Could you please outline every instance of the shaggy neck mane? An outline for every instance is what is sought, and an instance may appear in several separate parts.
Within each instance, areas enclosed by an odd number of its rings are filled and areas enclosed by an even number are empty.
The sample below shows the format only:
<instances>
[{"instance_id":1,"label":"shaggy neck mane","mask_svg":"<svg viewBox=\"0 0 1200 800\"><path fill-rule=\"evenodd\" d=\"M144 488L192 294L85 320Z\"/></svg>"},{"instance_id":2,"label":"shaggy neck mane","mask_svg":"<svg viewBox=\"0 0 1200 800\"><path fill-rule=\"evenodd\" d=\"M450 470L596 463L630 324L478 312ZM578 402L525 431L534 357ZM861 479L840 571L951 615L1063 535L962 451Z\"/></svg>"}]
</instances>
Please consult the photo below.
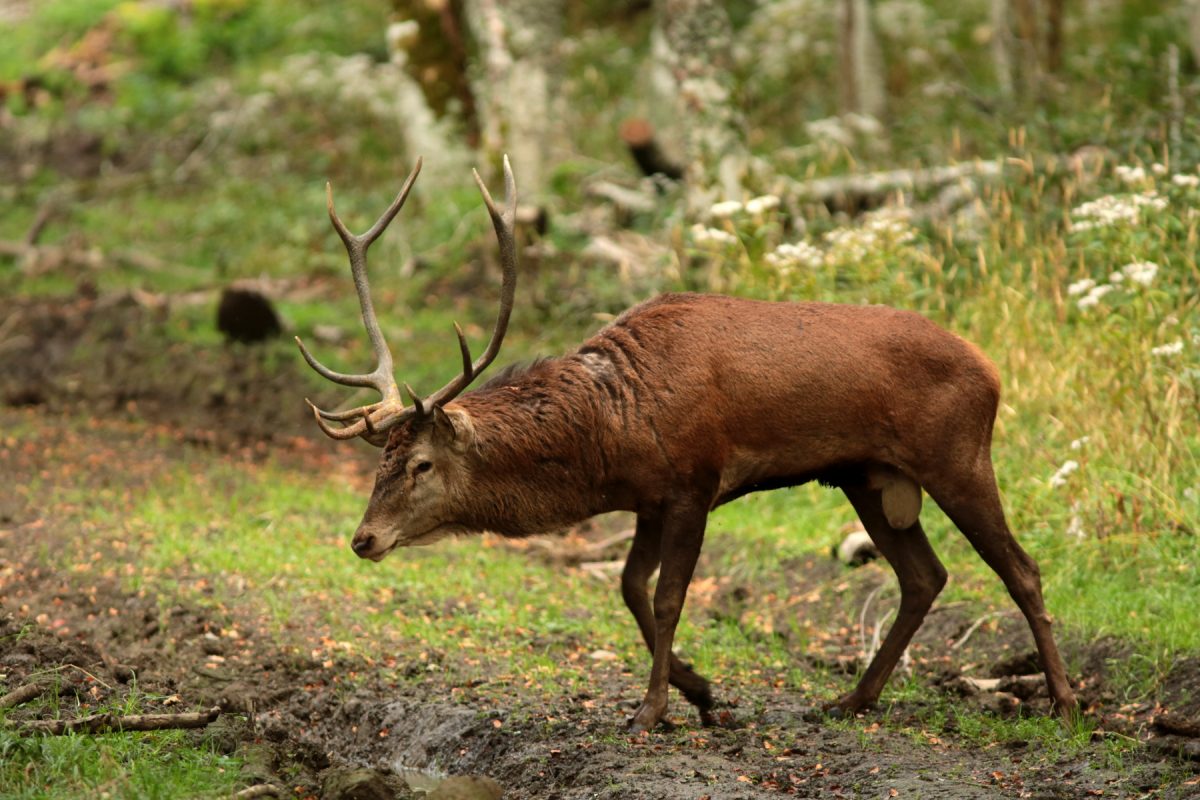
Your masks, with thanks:
<instances>
[{"instance_id":1,"label":"shaggy neck mane","mask_svg":"<svg viewBox=\"0 0 1200 800\"><path fill-rule=\"evenodd\" d=\"M463 505L475 510L470 521L507 536L522 536L549 531L585 519L604 509L594 508L606 470L601 454L604 442L598 435L601 403L595 385L576 358L544 359L504 369L479 388L460 397L457 403L472 416L477 444L470 456L472 471L489 474L489 480L474 483Z\"/></svg>"}]
</instances>

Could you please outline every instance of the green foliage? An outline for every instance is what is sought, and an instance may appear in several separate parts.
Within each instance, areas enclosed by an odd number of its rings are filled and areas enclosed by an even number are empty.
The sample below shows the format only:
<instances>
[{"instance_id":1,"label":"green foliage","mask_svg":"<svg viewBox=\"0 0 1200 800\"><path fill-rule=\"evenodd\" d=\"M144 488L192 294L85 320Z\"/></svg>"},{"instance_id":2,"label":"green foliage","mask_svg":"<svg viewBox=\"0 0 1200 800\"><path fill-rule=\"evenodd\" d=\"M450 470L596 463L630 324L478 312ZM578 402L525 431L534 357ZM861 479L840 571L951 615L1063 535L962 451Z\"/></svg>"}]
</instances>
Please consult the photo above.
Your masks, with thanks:
<instances>
[{"instance_id":1,"label":"green foliage","mask_svg":"<svg viewBox=\"0 0 1200 800\"><path fill-rule=\"evenodd\" d=\"M22 736L0 711L0 796L14 800L92 797L135 798L144 800L227 794L233 790L239 762L216 752L211 745L184 731L169 731L53 736ZM74 717L97 713L141 714L141 701L135 692L118 706L81 709L76 703L52 694L46 705L58 715Z\"/></svg>"}]
</instances>

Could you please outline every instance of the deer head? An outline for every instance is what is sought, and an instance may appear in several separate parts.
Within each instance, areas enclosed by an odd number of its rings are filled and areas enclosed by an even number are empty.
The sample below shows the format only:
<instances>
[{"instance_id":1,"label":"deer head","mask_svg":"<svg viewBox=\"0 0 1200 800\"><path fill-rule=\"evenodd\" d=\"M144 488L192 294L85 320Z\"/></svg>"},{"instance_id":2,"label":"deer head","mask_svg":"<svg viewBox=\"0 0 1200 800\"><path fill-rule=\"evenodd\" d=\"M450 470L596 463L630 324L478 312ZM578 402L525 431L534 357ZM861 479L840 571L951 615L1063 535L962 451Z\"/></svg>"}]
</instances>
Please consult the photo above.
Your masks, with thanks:
<instances>
[{"instance_id":1,"label":"deer head","mask_svg":"<svg viewBox=\"0 0 1200 800\"><path fill-rule=\"evenodd\" d=\"M361 437L384 450L371 499L352 542L353 551L361 557L379 560L396 547L430 543L459 530L451 512L454 498L465 491L466 479L464 459L474 442L474 427L466 410L449 405L495 358L505 335L514 302L516 275L516 249L514 235L516 188L508 158L504 158L505 208L499 212L477 172L473 172L499 241L503 278L499 314L490 340L480 358L473 360L462 329L454 323L462 361L461 373L440 389L422 399L406 382L403 386L412 404L405 406L393 372L393 357L381 331L372 303L367 274L367 252L402 207L421 169L420 158L389 208L363 235L352 235L335 212L331 189L327 183L327 204L331 221L346 247L365 328L377 362L370 373L350 374L333 371L318 362L297 336L296 340L307 363L322 376L341 385L374 388L383 397L377 402L347 410L328 412L307 401L321 430L333 439L344 440Z\"/></svg>"}]
</instances>

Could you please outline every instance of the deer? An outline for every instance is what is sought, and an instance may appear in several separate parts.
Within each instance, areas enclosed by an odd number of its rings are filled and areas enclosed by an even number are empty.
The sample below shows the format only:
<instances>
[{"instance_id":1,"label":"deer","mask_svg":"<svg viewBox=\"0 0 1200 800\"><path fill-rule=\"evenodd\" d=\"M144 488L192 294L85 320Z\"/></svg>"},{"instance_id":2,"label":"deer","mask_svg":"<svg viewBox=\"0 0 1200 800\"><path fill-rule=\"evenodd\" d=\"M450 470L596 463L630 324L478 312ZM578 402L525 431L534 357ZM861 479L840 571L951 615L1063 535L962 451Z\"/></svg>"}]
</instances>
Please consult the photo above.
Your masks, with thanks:
<instances>
[{"instance_id":1,"label":"deer","mask_svg":"<svg viewBox=\"0 0 1200 800\"><path fill-rule=\"evenodd\" d=\"M648 688L628 727L639 733L667 724L668 686L675 686L697 710L702 725L719 724L710 683L673 652L676 629L702 545L710 510L749 493L818 481L841 490L898 579L901 597L894 622L854 688L823 708L831 717L854 714L873 705L948 577L919 522L923 496L931 497L1002 581L1030 627L1054 710L1068 717L1077 707L1044 603L1038 564L1020 547L1007 524L991 458L991 442L1001 389L999 371L977 347L915 312L877 305L763 301L700 293L664 293L626 311L569 354L505 369L471 391L465 391L494 360L508 329L517 283L516 185L507 157L503 158L504 209L498 209L478 171L473 173L498 241L502 278L498 316L484 352L474 360L461 327L455 323L462 370L446 385L426 397L396 383L393 360L371 303L366 251L400 211L422 168L420 158L385 213L362 235L351 234L336 213L331 185L326 184L328 216L346 248L365 328L377 365L369 374L344 374L327 368L296 338L303 358L318 374L340 385L374 389L382 399L350 410L326 411L306 400L320 430L335 440L363 439L382 450L372 493L350 545L357 556L377 562L395 550L486 531L512 538L559 531L601 513L622 510L636 515L634 534L620 580L621 594L651 655Z\"/></svg>"}]
</instances>

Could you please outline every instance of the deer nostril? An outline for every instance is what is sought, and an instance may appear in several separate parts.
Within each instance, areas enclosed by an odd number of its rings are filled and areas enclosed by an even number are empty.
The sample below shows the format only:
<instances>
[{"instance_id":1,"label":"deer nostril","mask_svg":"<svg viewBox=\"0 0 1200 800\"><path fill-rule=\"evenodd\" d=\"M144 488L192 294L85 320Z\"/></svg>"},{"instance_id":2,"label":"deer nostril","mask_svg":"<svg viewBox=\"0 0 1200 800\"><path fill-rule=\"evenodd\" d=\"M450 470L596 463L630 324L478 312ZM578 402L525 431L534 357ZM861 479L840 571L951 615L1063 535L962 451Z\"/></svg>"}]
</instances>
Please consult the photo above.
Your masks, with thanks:
<instances>
[{"instance_id":1,"label":"deer nostril","mask_svg":"<svg viewBox=\"0 0 1200 800\"><path fill-rule=\"evenodd\" d=\"M366 553L372 549L375 541L374 535L368 535L361 539L355 539L352 543L352 548L355 553L361 557Z\"/></svg>"}]
</instances>

